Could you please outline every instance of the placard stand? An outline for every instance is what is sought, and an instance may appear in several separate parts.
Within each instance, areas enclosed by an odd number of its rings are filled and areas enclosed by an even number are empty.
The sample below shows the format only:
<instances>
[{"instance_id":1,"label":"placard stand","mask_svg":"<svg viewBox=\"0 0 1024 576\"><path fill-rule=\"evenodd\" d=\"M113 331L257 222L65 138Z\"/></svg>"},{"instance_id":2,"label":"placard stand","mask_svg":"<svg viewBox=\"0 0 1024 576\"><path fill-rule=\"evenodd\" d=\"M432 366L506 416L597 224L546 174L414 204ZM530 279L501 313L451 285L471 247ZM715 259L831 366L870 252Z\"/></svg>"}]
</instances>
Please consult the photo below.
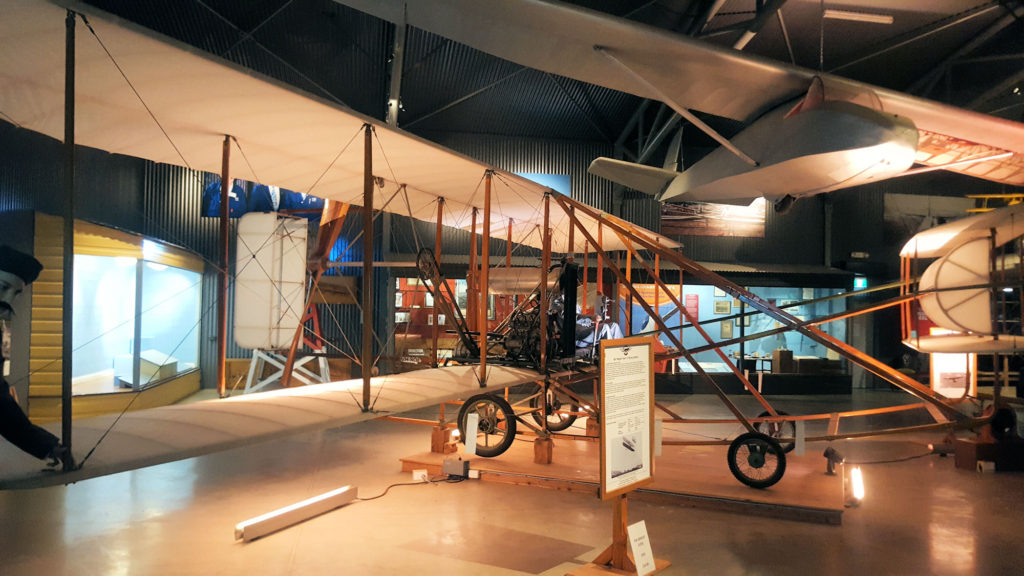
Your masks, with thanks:
<instances>
[{"instance_id":1,"label":"placard stand","mask_svg":"<svg viewBox=\"0 0 1024 576\"><path fill-rule=\"evenodd\" d=\"M569 576L580 576L606 574L638 574L637 563L630 551L627 502L628 492L653 481L654 448L653 401L653 338L627 338L601 341L601 403L600 438L601 452L599 497L613 502L612 544L595 558L593 562L571 572ZM645 574L657 573L671 564L665 560L651 558L650 548L644 531L643 544L636 544L644 549L641 560Z\"/></svg>"},{"instance_id":2,"label":"placard stand","mask_svg":"<svg viewBox=\"0 0 1024 576\"><path fill-rule=\"evenodd\" d=\"M629 545L627 533L628 515L627 494L618 495L613 505L612 544L594 559L592 563L600 567L607 567L632 573L636 573L636 567L629 553Z\"/></svg>"}]
</instances>

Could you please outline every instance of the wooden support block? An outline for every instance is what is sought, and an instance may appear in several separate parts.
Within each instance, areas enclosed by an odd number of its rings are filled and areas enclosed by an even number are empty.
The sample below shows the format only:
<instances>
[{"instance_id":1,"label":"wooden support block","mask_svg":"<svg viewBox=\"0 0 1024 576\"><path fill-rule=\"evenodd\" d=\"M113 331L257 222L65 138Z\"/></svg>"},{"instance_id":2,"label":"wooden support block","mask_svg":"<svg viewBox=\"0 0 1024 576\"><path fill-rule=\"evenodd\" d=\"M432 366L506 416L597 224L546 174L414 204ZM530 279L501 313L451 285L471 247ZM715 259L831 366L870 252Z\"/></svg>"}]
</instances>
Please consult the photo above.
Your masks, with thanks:
<instances>
[{"instance_id":1,"label":"wooden support block","mask_svg":"<svg viewBox=\"0 0 1024 576\"><path fill-rule=\"evenodd\" d=\"M628 571L616 569L610 566L598 565L593 563L589 563L567 573L567 576L603 576L612 575L635 576L636 571ZM661 572L671 565L669 561L655 557L655 571L650 574L656 574Z\"/></svg>"},{"instance_id":2,"label":"wooden support block","mask_svg":"<svg viewBox=\"0 0 1024 576\"><path fill-rule=\"evenodd\" d=\"M600 437L600 421L596 418L592 417L588 417L586 421L586 436Z\"/></svg>"},{"instance_id":3,"label":"wooden support block","mask_svg":"<svg viewBox=\"0 0 1024 576\"><path fill-rule=\"evenodd\" d=\"M445 454L451 453L455 452L457 448L455 444L452 440L452 429L446 426L439 425L432 429L431 446L431 452Z\"/></svg>"},{"instance_id":4,"label":"wooden support block","mask_svg":"<svg viewBox=\"0 0 1024 576\"><path fill-rule=\"evenodd\" d=\"M552 462L553 446L553 442L551 438L536 438L534 442L534 463L539 464L549 464Z\"/></svg>"}]
</instances>

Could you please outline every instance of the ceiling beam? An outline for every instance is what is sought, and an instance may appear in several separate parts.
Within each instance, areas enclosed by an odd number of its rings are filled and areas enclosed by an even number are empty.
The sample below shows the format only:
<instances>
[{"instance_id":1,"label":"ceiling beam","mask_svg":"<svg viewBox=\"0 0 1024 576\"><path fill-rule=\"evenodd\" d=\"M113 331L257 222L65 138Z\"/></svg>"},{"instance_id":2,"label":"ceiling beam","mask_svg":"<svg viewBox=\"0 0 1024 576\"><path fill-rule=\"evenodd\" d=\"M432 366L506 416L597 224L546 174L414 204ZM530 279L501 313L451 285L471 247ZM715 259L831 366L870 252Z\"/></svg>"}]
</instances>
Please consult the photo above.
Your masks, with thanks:
<instances>
[{"instance_id":1,"label":"ceiling beam","mask_svg":"<svg viewBox=\"0 0 1024 576\"><path fill-rule=\"evenodd\" d=\"M928 95L944 74L949 72L950 65L957 63L986 43L1008 26L1024 16L1024 6L1018 6L980 33L975 36L949 55L940 63L908 87L907 92L912 94L921 95Z\"/></svg>"},{"instance_id":2,"label":"ceiling beam","mask_svg":"<svg viewBox=\"0 0 1024 576\"><path fill-rule=\"evenodd\" d=\"M984 103L994 98L1005 95L1010 92L1018 84L1024 82L1024 70L1021 70L974 98L964 106L968 109L976 110Z\"/></svg>"},{"instance_id":3,"label":"ceiling beam","mask_svg":"<svg viewBox=\"0 0 1024 576\"><path fill-rule=\"evenodd\" d=\"M557 86L584 117L591 126L608 142L615 142L608 130L598 122L597 118L599 115L592 103L587 101L585 106L569 91L562 82L568 79L549 73L544 74L554 82Z\"/></svg>"},{"instance_id":4,"label":"ceiling beam","mask_svg":"<svg viewBox=\"0 0 1024 576\"><path fill-rule=\"evenodd\" d=\"M401 105L401 88L404 63L405 46L407 37L407 27L404 18L402 22L395 24L390 71L390 83L386 114L386 123L392 126L398 127L398 117Z\"/></svg>"},{"instance_id":5,"label":"ceiling beam","mask_svg":"<svg viewBox=\"0 0 1024 576\"><path fill-rule=\"evenodd\" d=\"M871 59L896 49L918 41L992 11L1000 7L996 4L991 4L976 9L964 12L960 17L941 24L936 23L913 37L903 40L896 41L880 49L830 69L828 73L834 73L854 65Z\"/></svg>"},{"instance_id":6,"label":"ceiling beam","mask_svg":"<svg viewBox=\"0 0 1024 576\"><path fill-rule=\"evenodd\" d=\"M764 26L782 7L786 2L786 0L768 0L767 4L760 9L754 19L748 24L746 29L738 39L734 43L732 47L737 50L743 50L746 45L762 30Z\"/></svg>"},{"instance_id":7,"label":"ceiling beam","mask_svg":"<svg viewBox=\"0 0 1024 576\"><path fill-rule=\"evenodd\" d=\"M519 69L487 85L457 99L409 122L404 125L407 128L453 107L479 95L515 77L529 69L521 66Z\"/></svg>"}]
</instances>

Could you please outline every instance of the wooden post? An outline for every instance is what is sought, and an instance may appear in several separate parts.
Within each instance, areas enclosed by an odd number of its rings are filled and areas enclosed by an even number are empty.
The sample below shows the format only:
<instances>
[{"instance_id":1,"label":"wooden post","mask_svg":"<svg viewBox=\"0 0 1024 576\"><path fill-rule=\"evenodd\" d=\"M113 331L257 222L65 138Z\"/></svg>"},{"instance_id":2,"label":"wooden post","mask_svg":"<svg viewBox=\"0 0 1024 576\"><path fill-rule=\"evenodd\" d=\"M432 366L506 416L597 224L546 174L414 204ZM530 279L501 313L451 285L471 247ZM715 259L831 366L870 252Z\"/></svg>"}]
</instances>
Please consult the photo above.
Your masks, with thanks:
<instances>
[{"instance_id":1,"label":"wooden post","mask_svg":"<svg viewBox=\"0 0 1024 576\"><path fill-rule=\"evenodd\" d=\"M372 376L373 354L373 254L373 192L374 180L372 170L372 127L368 123L364 127L364 176L363 199L363 270L362 293L363 324L362 329L362 352L361 356L363 388L362 395L363 412L370 411L370 380Z\"/></svg>"},{"instance_id":2,"label":"wooden post","mask_svg":"<svg viewBox=\"0 0 1024 576\"><path fill-rule=\"evenodd\" d=\"M226 394L226 369L227 323L228 279L229 267L229 215L230 193L232 186L229 172L230 160L230 137L225 135L222 146L222 164L220 188L221 194L220 203L220 230L221 266L219 278L218 327L218 360L217 383L218 394L222 399Z\"/></svg>"},{"instance_id":3,"label":"wooden post","mask_svg":"<svg viewBox=\"0 0 1024 576\"><path fill-rule=\"evenodd\" d=\"M488 283L489 269L490 218L491 214L491 197L492 171L488 170L485 175L485 190L483 224L481 262L480 283L479 339L480 353L479 380L482 387L486 382L487 340L488 329L489 289Z\"/></svg>"},{"instance_id":4,"label":"wooden post","mask_svg":"<svg viewBox=\"0 0 1024 576\"><path fill-rule=\"evenodd\" d=\"M618 570L635 573L637 568L628 554L629 545L627 531L628 521L627 494L621 494L615 501L613 508L612 534L613 538L613 543L594 559L592 563L598 566L606 566Z\"/></svg>"},{"instance_id":5,"label":"wooden post","mask_svg":"<svg viewBox=\"0 0 1024 576\"><path fill-rule=\"evenodd\" d=\"M434 323L432 332L433 368L439 365L438 353L439 329L440 322L439 313L440 309L438 301L441 295L441 288L437 286L433 287L437 297L435 298L433 307ZM435 237L435 255L437 264L440 269L442 242L442 224L443 218L444 198L439 198L438 202L437 219Z\"/></svg>"}]
</instances>

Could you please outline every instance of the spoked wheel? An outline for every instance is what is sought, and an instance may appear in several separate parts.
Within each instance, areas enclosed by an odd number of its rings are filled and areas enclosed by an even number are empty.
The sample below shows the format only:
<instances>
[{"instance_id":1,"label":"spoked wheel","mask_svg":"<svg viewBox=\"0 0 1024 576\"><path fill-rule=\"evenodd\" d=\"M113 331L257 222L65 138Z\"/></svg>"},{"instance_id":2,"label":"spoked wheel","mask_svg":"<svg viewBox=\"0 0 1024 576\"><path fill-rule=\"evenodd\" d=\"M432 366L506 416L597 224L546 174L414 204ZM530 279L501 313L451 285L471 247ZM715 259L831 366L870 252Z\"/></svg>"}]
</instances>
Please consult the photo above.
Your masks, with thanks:
<instances>
[{"instance_id":1,"label":"spoked wheel","mask_svg":"<svg viewBox=\"0 0 1024 576\"><path fill-rule=\"evenodd\" d=\"M502 398L486 394L481 394L469 398L460 409L457 421L461 439L464 443L467 436L467 419L470 414L477 414L478 422L475 432L476 440L476 454L483 457L494 457L500 455L508 449L514 440L516 432L516 422L514 412L510 405Z\"/></svg>"},{"instance_id":2,"label":"spoked wheel","mask_svg":"<svg viewBox=\"0 0 1024 576\"><path fill-rule=\"evenodd\" d=\"M762 489L772 486L780 480L784 474L786 466L786 458L783 450L777 441L766 435L755 432L749 432L741 435L732 442L728 451L728 463L731 472L739 481L751 487Z\"/></svg>"},{"instance_id":3,"label":"spoked wheel","mask_svg":"<svg viewBox=\"0 0 1024 576\"><path fill-rule=\"evenodd\" d=\"M549 388L546 395L547 399L547 430L554 432L563 431L571 426L575 421L577 417L575 413L578 409L576 402L567 396ZM542 405L541 398L545 395L542 389L531 397L529 403L531 408L535 410L531 414L538 425L543 425L544 417L539 410Z\"/></svg>"},{"instance_id":4,"label":"spoked wheel","mask_svg":"<svg viewBox=\"0 0 1024 576\"><path fill-rule=\"evenodd\" d=\"M758 422L754 426L757 431L772 438L777 440L781 438L795 438L796 434L795 422L786 420L784 421L772 421ZM785 453L791 452L795 447L795 441L781 442L779 443ZM772 415L766 411L761 413L758 417L767 417ZM787 417L788 413L781 411L777 411L777 415Z\"/></svg>"}]
</instances>

